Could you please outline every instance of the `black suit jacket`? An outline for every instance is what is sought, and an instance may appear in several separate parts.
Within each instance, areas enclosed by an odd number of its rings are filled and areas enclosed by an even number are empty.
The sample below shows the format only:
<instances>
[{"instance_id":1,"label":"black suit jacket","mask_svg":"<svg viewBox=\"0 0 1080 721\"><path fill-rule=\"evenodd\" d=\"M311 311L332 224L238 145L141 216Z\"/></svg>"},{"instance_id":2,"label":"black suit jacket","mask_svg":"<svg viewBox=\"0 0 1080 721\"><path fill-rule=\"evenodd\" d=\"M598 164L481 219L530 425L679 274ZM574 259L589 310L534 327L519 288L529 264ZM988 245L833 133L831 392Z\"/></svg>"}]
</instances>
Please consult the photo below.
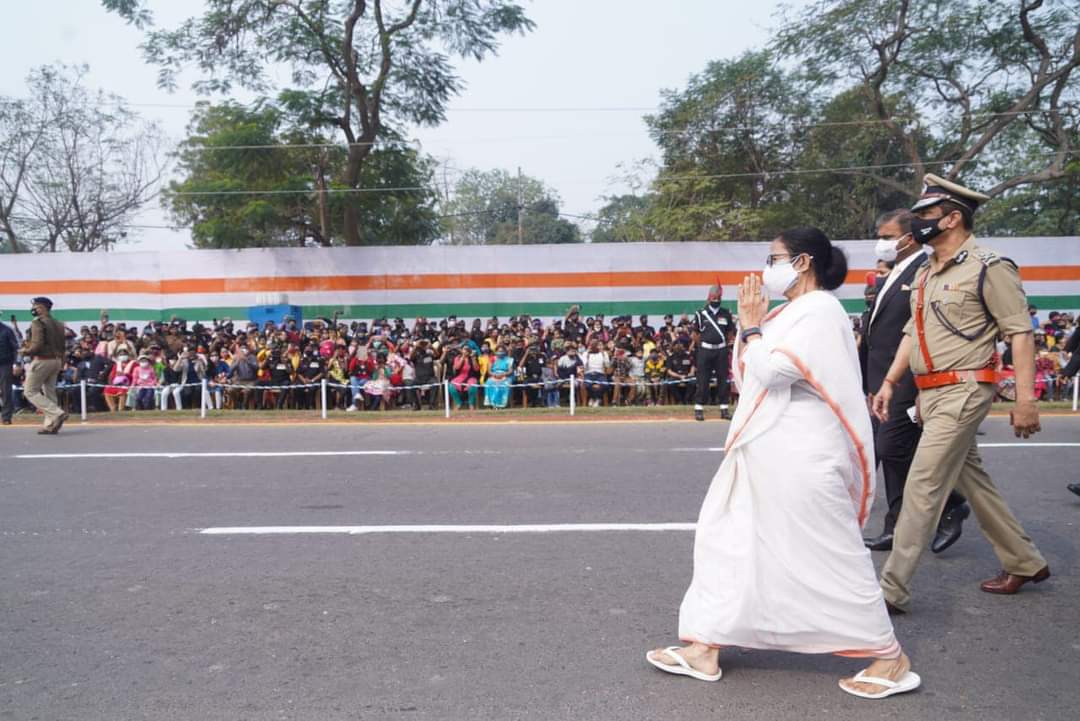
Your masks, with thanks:
<instances>
[{"instance_id":1,"label":"black suit jacket","mask_svg":"<svg viewBox=\"0 0 1080 721\"><path fill-rule=\"evenodd\" d=\"M884 293L879 293L875 302L876 314L869 326L864 331L863 345L865 349L866 359L864 378L864 388L869 393L877 393L894 359L903 336L903 329L911 317L910 294L914 279L923 261L918 257L901 274ZM909 370L894 390L893 404L909 407L913 405L917 392L912 374Z\"/></svg>"}]
</instances>

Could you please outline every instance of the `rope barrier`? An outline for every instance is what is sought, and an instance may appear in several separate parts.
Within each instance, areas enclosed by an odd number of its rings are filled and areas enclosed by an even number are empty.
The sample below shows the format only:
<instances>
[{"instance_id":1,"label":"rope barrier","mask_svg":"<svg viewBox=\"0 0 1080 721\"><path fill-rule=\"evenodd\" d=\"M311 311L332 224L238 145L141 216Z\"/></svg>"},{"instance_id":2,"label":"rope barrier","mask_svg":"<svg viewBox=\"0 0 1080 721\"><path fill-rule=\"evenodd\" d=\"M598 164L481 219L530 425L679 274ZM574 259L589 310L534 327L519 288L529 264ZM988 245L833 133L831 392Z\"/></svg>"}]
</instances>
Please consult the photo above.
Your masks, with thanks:
<instances>
[{"instance_id":1,"label":"rope barrier","mask_svg":"<svg viewBox=\"0 0 1080 721\"><path fill-rule=\"evenodd\" d=\"M329 389L353 391L353 385L329 381L325 378L317 383L297 383L285 385L273 385L238 383L221 383L204 379L197 383L167 384L150 386L102 384L83 380L76 384L66 383L57 385L57 390L66 392L79 389L81 419L85 422L88 416L87 389L124 389L128 391L151 390L162 392L193 388L201 388L200 417L205 419L207 408L214 409L210 396L232 391L280 391L320 389L320 409L322 418L327 419ZM541 389L545 391L569 389L569 413L576 416L577 386L626 387L656 387L696 384L697 378L651 380L643 376L631 376L624 380L592 379L581 376L544 381L496 383L497 387L509 389ZM445 417L451 417L451 386L486 388L490 379L482 383L476 377L461 381L442 380L418 384L384 386L383 392L392 394L404 391L441 389L444 395ZM1070 379L1072 386L1072 412L1080 411L1080 373ZM371 381L366 381L357 386L357 397ZM1006 379L999 387L1014 383L1014 379ZM12 385L14 391L23 391L23 385ZM1044 380L1050 381L1058 377L1047 374Z\"/></svg>"}]
</instances>

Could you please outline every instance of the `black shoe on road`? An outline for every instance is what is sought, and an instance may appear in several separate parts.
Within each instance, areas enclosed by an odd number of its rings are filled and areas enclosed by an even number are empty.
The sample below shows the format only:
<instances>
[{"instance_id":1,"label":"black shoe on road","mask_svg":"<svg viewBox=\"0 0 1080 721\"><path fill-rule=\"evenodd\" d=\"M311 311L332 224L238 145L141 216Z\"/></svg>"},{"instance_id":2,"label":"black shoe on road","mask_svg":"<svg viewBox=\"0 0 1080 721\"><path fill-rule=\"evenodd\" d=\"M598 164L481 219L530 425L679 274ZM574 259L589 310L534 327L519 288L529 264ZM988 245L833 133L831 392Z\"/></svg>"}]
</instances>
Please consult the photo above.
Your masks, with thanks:
<instances>
[{"instance_id":1,"label":"black shoe on road","mask_svg":"<svg viewBox=\"0 0 1080 721\"><path fill-rule=\"evenodd\" d=\"M1080 496L1080 483L1072 483L1067 485L1067 489L1076 495Z\"/></svg>"},{"instance_id":2,"label":"black shoe on road","mask_svg":"<svg viewBox=\"0 0 1080 721\"><path fill-rule=\"evenodd\" d=\"M731 420L731 414L729 409L725 408L721 410L720 415L722 420Z\"/></svg>"},{"instance_id":3,"label":"black shoe on road","mask_svg":"<svg viewBox=\"0 0 1080 721\"><path fill-rule=\"evenodd\" d=\"M943 515L931 545L932 553L940 554L961 538L963 521L970 516L971 510L967 503L963 503Z\"/></svg>"},{"instance_id":4,"label":"black shoe on road","mask_svg":"<svg viewBox=\"0 0 1080 721\"><path fill-rule=\"evenodd\" d=\"M60 415L52 427L52 433L55 434L59 432L65 421L69 418L69 414L65 412Z\"/></svg>"},{"instance_id":5,"label":"black shoe on road","mask_svg":"<svg viewBox=\"0 0 1080 721\"><path fill-rule=\"evenodd\" d=\"M694 414L695 420L700 421L704 421L705 419L704 411L701 409L695 409Z\"/></svg>"},{"instance_id":6,"label":"black shoe on road","mask_svg":"<svg viewBox=\"0 0 1080 721\"><path fill-rule=\"evenodd\" d=\"M864 544L870 551L891 551L894 537L892 532L883 533L879 536L874 538L864 538Z\"/></svg>"}]
</instances>

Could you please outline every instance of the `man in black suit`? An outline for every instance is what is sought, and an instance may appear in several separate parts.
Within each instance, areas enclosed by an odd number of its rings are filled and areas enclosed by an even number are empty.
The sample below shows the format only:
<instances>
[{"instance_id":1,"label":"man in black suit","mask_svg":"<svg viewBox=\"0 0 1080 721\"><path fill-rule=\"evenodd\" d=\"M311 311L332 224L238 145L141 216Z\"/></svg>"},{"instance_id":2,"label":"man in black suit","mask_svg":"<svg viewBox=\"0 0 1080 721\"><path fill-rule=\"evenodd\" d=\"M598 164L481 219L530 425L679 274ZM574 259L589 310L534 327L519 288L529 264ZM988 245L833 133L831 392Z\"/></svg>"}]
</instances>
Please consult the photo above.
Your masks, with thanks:
<instances>
[{"instance_id":1,"label":"man in black suit","mask_svg":"<svg viewBox=\"0 0 1080 721\"><path fill-rule=\"evenodd\" d=\"M15 332L0 321L0 417L3 425L11 425L14 411L13 376L13 366L19 354L19 343Z\"/></svg>"},{"instance_id":2,"label":"man in black suit","mask_svg":"<svg viewBox=\"0 0 1080 721\"><path fill-rule=\"evenodd\" d=\"M926 261L921 246L911 235L912 213L904 208L884 213L877 221L877 255L880 261L895 262L892 270L878 288L875 300L866 316L861 347L864 358L864 391L871 395L878 393L903 337L903 329L911 318L910 301L911 285L918 269ZM921 428L908 413L915 408L918 392L910 370L894 390L887 421L881 422L874 418L875 454L883 469L888 507L881 536L866 539L866 546L872 550L891 550L894 527L901 511L905 483L921 434ZM961 534L963 521L971 512L963 496L954 491L948 499L931 546L933 552L940 553L957 541Z\"/></svg>"}]
</instances>

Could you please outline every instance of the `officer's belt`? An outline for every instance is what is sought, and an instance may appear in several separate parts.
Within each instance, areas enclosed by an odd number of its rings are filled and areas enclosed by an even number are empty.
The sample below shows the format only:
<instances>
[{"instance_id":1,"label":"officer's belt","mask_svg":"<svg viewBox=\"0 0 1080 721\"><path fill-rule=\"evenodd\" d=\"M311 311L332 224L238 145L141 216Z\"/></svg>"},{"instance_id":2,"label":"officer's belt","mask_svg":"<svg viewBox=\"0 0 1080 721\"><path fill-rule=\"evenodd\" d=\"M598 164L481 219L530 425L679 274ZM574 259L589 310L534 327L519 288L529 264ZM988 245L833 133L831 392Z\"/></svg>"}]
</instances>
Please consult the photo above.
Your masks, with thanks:
<instances>
[{"instance_id":1,"label":"officer's belt","mask_svg":"<svg viewBox=\"0 0 1080 721\"><path fill-rule=\"evenodd\" d=\"M959 384L970 381L993 384L998 382L998 373L990 367L985 369L971 370L943 371L924 374L914 376L915 384L919 390L923 390Z\"/></svg>"},{"instance_id":2,"label":"officer's belt","mask_svg":"<svg viewBox=\"0 0 1080 721\"><path fill-rule=\"evenodd\" d=\"M725 348L727 346L724 344L715 344L703 342L700 342L700 347L712 350Z\"/></svg>"}]
</instances>

